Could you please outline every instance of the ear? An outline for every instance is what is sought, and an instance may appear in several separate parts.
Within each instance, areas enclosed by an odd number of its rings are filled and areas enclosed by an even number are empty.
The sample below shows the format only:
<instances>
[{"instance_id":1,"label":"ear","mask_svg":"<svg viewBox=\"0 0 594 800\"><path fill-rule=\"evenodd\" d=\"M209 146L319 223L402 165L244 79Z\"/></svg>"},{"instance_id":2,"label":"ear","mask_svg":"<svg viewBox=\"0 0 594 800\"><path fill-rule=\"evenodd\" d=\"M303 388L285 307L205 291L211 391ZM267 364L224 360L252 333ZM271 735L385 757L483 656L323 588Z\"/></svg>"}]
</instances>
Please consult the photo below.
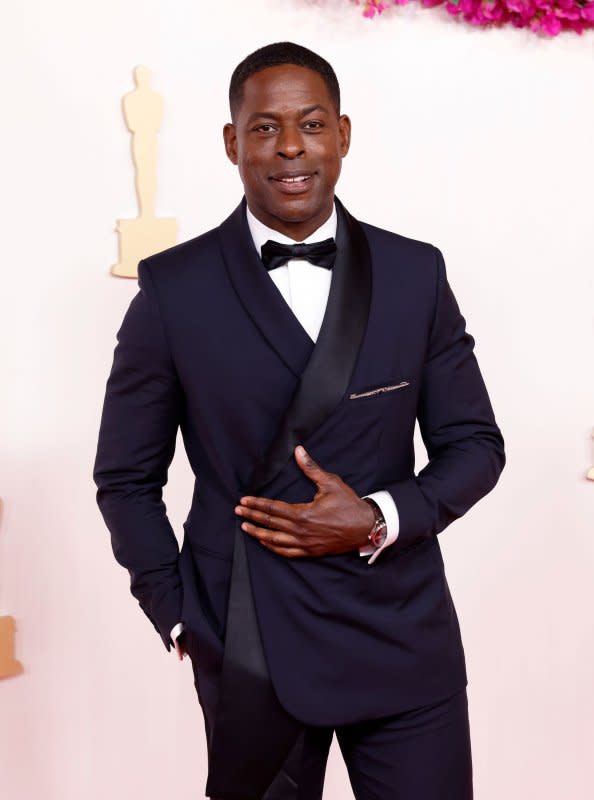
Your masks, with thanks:
<instances>
[{"instance_id":1,"label":"ear","mask_svg":"<svg viewBox=\"0 0 594 800\"><path fill-rule=\"evenodd\" d=\"M347 155L350 146L351 134L351 119L346 115L344 114L339 117L339 145L341 158Z\"/></svg>"},{"instance_id":2,"label":"ear","mask_svg":"<svg viewBox=\"0 0 594 800\"><path fill-rule=\"evenodd\" d=\"M237 146L237 139L235 126L231 123L226 123L223 128L223 135L226 153L229 159L234 165L238 165Z\"/></svg>"}]
</instances>

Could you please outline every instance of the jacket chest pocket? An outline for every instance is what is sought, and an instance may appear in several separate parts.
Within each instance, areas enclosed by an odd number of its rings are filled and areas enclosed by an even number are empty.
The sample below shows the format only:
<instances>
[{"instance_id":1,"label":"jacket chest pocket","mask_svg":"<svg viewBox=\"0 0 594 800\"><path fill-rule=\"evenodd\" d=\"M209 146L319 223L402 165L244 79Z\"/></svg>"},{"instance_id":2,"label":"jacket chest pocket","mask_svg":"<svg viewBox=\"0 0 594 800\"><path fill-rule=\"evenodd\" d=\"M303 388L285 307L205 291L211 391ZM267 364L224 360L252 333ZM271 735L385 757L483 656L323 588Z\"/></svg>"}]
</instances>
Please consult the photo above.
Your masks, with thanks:
<instances>
[{"instance_id":1,"label":"jacket chest pocket","mask_svg":"<svg viewBox=\"0 0 594 800\"><path fill-rule=\"evenodd\" d=\"M360 454L368 449L376 449L379 436L387 420L398 414L397 409L406 402L405 398L410 396L410 382L405 378L395 380L388 380L367 385L353 386L346 392L333 412L308 439L313 447L326 440L333 441L336 450L346 447L356 449Z\"/></svg>"},{"instance_id":2,"label":"jacket chest pocket","mask_svg":"<svg viewBox=\"0 0 594 800\"><path fill-rule=\"evenodd\" d=\"M406 388L410 386L410 382L406 380L399 380L368 387L349 393L346 398L350 401L368 401L374 399L379 399L384 398L395 392Z\"/></svg>"},{"instance_id":3,"label":"jacket chest pocket","mask_svg":"<svg viewBox=\"0 0 594 800\"><path fill-rule=\"evenodd\" d=\"M413 380L409 376L365 385L354 385L346 394L341 403L344 420L352 428L370 429L373 425L379 433L394 426L399 426L410 416L415 400L413 386Z\"/></svg>"}]
</instances>

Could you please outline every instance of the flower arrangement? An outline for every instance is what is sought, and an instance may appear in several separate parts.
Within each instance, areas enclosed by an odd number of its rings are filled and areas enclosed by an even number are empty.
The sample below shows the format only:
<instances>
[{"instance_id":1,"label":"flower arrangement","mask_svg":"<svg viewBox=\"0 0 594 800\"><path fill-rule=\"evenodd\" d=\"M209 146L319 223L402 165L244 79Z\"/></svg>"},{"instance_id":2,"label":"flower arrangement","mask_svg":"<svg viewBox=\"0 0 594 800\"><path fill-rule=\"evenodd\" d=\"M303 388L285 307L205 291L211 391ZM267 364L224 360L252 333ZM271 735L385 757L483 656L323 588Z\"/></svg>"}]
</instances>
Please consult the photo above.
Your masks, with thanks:
<instances>
[{"instance_id":1,"label":"flower arrangement","mask_svg":"<svg viewBox=\"0 0 594 800\"><path fill-rule=\"evenodd\" d=\"M534 32L553 37L565 30L572 30L581 35L584 30L594 28L594 0L419 0L422 6L429 7L444 5L450 14L460 16L469 23L482 27L510 25L520 28L527 27ZM371 18L393 5L406 5L410 0L354 0L355 4L363 6L363 16Z\"/></svg>"}]
</instances>

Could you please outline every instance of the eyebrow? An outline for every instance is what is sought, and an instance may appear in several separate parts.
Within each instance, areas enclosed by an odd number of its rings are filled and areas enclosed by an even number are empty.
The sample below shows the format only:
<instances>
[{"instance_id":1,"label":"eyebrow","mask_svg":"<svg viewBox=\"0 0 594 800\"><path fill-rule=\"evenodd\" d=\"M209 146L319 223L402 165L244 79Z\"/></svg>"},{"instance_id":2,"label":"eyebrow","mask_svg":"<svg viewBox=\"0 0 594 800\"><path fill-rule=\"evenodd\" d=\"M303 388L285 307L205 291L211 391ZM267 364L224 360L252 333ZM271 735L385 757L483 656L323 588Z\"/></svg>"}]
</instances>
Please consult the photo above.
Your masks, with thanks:
<instances>
[{"instance_id":1,"label":"eyebrow","mask_svg":"<svg viewBox=\"0 0 594 800\"><path fill-rule=\"evenodd\" d=\"M267 118L278 119L280 115L274 113L269 111L263 111L261 112L253 112L248 118L247 123L249 124L259 118ZM314 105L308 106L300 110L299 115L302 117L307 115L318 109L323 112L328 113L328 109L320 104L316 104Z\"/></svg>"}]
</instances>

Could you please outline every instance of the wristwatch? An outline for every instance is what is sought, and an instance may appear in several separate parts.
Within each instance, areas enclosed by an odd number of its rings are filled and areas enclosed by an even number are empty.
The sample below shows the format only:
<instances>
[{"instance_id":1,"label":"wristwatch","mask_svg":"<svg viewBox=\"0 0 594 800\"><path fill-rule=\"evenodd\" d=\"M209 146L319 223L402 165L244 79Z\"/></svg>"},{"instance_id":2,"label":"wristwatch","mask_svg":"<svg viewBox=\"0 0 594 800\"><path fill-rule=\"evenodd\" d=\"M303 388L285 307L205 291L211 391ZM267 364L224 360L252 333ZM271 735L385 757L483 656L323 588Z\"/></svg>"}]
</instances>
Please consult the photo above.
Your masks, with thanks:
<instances>
[{"instance_id":1,"label":"wristwatch","mask_svg":"<svg viewBox=\"0 0 594 800\"><path fill-rule=\"evenodd\" d=\"M368 539L374 547L380 547L385 541L387 534L387 524L379 506L372 498L361 498L370 505L374 511L375 519L371 530L368 535Z\"/></svg>"}]
</instances>

